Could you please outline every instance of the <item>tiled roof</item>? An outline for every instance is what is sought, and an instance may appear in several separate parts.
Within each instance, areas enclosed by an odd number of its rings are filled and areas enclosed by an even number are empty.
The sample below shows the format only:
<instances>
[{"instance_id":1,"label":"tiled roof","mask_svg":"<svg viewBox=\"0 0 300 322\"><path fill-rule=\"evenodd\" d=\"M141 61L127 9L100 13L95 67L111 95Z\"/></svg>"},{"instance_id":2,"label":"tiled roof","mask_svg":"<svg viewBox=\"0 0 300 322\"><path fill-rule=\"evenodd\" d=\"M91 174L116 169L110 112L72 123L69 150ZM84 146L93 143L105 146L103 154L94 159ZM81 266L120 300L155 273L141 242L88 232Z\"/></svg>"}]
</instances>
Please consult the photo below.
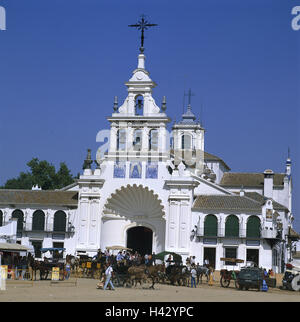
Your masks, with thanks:
<instances>
[{"instance_id":1,"label":"tiled roof","mask_svg":"<svg viewBox=\"0 0 300 322\"><path fill-rule=\"evenodd\" d=\"M292 239L292 240L296 241L300 240L300 234L293 229L294 228L289 227L288 238Z\"/></svg>"},{"instance_id":2,"label":"tiled roof","mask_svg":"<svg viewBox=\"0 0 300 322\"><path fill-rule=\"evenodd\" d=\"M250 198L256 201L261 203L262 205L267 199L269 199L264 196L256 192L245 192L245 196ZM272 199L273 203L273 207L275 210L279 210L288 211L288 208L284 206Z\"/></svg>"},{"instance_id":3,"label":"tiled roof","mask_svg":"<svg viewBox=\"0 0 300 322\"><path fill-rule=\"evenodd\" d=\"M34 205L42 205L65 206L77 206L78 202L78 192L76 191L37 190L18 190L4 189L0 189L0 205L15 205L19 204Z\"/></svg>"},{"instance_id":4,"label":"tiled roof","mask_svg":"<svg viewBox=\"0 0 300 322\"><path fill-rule=\"evenodd\" d=\"M209 161L220 161L229 171L230 169L230 168L222 159L217 156L214 155L207 152L204 152L204 159L206 162Z\"/></svg>"},{"instance_id":5,"label":"tiled roof","mask_svg":"<svg viewBox=\"0 0 300 322\"><path fill-rule=\"evenodd\" d=\"M245 197L241 196L223 195L199 195L194 202L193 207L194 208L198 209L211 210L215 209L220 210L224 210L253 211L261 213L261 204L255 200Z\"/></svg>"},{"instance_id":6,"label":"tiled roof","mask_svg":"<svg viewBox=\"0 0 300 322\"><path fill-rule=\"evenodd\" d=\"M239 187L243 186L246 187L263 187L264 183L264 174L262 173L232 173L228 172L223 174L223 176L221 180L220 185L224 186ZM285 174L277 173L274 174L274 178L273 180L274 186L282 186Z\"/></svg>"}]
</instances>

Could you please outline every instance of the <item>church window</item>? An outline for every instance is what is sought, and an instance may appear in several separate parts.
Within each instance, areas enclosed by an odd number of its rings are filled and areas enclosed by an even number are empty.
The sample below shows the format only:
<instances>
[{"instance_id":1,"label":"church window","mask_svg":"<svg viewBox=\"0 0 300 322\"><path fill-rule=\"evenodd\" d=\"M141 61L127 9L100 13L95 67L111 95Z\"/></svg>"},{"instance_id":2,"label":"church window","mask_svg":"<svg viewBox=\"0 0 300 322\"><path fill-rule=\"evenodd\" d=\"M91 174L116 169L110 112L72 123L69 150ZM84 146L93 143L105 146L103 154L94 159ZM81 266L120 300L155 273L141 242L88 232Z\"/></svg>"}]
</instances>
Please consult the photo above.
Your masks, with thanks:
<instances>
[{"instance_id":1,"label":"church window","mask_svg":"<svg viewBox=\"0 0 300 322\"><path fill-rule=\"evenodd\" d=\"M123 161L116 161L114 165L114 178L125 178L126 174L126 163Z\"/></svg>"},{"instance_id":2,"label":"church window","mask_svg":"<svg viewBox=\"0 0 300 322\"><path fill-rule=\"evenodd\" d=\"M142 130L140 129L136 129L134 132L133 143L133 147L134 151L141 151L142 145Z\"/></svg>"},{"instance_id":3,"label":"church window","mask_svg":"<svg viewBox=\"0 0 300 322\"><path fill-rule=\"evenodd\" d=\"M117 150L120 151L125 151L126 147L126 129L120 129L119 131L118 129L117 136Z\"/></svg>"},{"instance_id":4,"label":"church window","mask_svg":"<svg viewBox=\"0 0 300 322\"><path fill-rule=\"evenodd\" d=\"M239 237L239 221L237 216L233 215L229 215L226 220L225 227L225 236L228 237Z\"/></svg>"},{"instance_id":5,"label":"church window","mask_svg":"<svg viewBox=\"0 0 300 322\"><path fill-rule=\"evenodd\" d=\"M12 218L17 218L17 232L22 232L23 228L24 215L22 211L18 209L17 209L15 210L14 210L12 214Z\"/></svg>"},{"instance_id":6,"label":"church window","mask_svg":"<svg viewBox=\"0 0 300 322\"><path fill-rule=\"evenodd\" d=\"M149 150L156 151L158 151L158 133L159 133L157 129L152 129L149 133Z\"/></svg>"},{"instance_id":7,"label":"church window","mask_svg":"<svg viewBox=\"0 0 300 322\"><path fill-rule=\"evenodd\" d=\"M64 211L57 211L54 215L54 220L53 231L58 232L65 232L66 230L66 215Z\"/></svg>"},{"instance_id":8,"label":"church window","mask_svg":"<svg viewBox=\"0 0 300 322\"><path fill-rule=\"evenodd\" d=\"M135 115L142 115L143 113L144 99L142 95L138 95L135 99Z\"/></svg>"},{"instance_id":9,"label":"church window","mask_svg":"<svg viewBox=\"0 0 300 322\"><path fill-rule=\"evenodd\" d=\"M141 162L133 162L130 164L130 168L129 177L132 178L137 178L137 179L141 178L142 174L142 166Z\"/></svg>"},{"instance_id":10,"label":"church window","mask_svg":"<svg viewBox=\"0 0 300 322\"><path fill-rule=\"evenodd\" d=\"M185 134L183 136L182 134L181 141L181 148L184 149L192 149L192 139L191 135Z\"/></svg>"},{"instance_id":11,"label":"church window","mask_svg":"<svg viewBox=\"0 0 300 322\"><path fill-rule=\"evenodd\" d=\"M158 163L156 162L148 162L146 166L146 178L151 179L157 179L158 177Z\"/></svg>"},{"instance_id":12,"label":"church window","mask_svg":"<svg viewBox=\"0 0 300 322\"><path fill-rule=\"evenodd\" d=\"M246 237L253 238L260 238L260 219L256 216L250 216L247 222L246 235Z\"/></svg>"},{"instance_id":13,"label":"church window","mask_svg":"<svg viewBox=\"0 0 300 322\"><path fill-rule=\"evenodd\" d=\"M45 216L44 212L40 210L36 210L33 214L32 225L32 230L42 231L44 230L45 220Z\"/></svg>"},{"instance_id":14,"label":"church window","mask_svg":"<svg viewBox=\"0 0 300 322\"><path fill-rule=\"evenodd\" d=\"M217 217L214 215L208 215L205 217L204 228L204 235L207 236L217 236L218 226Z\"/></svg>"}]
</instances>

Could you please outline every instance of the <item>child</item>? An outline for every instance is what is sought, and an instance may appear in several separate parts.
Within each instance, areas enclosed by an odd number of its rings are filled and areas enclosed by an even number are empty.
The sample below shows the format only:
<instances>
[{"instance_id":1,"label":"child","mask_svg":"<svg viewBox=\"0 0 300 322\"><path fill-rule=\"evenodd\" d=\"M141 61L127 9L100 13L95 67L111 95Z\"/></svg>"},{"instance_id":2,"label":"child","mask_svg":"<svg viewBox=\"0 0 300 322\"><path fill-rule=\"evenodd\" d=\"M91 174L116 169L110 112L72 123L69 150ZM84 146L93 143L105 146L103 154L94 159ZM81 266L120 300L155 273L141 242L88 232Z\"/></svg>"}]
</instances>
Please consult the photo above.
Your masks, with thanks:
<instances>
[{"instance_id":1,"label":"child","mask_svg":"<svg viewBox=\"0 0 300 322\"><path fill-rule=\"evenodd\" d=\"M103 273L99 282L96 287L98 289L103 289L105 280L105 274Z\"/></svg>"}]
</instances>

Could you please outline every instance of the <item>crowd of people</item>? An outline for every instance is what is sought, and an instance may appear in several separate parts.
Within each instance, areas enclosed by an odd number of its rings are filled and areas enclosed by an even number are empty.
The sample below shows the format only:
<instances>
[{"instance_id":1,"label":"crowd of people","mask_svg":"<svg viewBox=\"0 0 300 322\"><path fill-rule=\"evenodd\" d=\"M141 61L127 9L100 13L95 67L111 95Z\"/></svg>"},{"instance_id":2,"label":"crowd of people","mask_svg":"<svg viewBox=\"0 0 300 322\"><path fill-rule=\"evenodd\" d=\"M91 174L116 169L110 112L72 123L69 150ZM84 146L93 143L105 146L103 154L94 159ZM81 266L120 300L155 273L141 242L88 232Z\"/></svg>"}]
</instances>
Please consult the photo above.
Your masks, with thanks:
<instances>
[{"instance_id":1,"label":"crowd of people","mask_svg":"<svg viewBox=\"0 0 300 322\"><path fill-rule=\"evenodd\" d=\"M136 251L134 252L126 250L120 251L116 254L118 255L111 254L109 250L104 250L106 251L102 252L99 250L97 255L94 256L93 259L97 259L105 257L105 263L108 264L108 263L115 264L122 264L120 263L137 266L144 264L148 266L149 265L154 265L156 260L156 256L155 253L142 255Z\"/></svg>"},{"instance_id":2,"label":"crowd of people","mask_svg":"<svg viewBox=\"0 0 300 322\"><path fill-rule=\"evenodd\" d=\"M1 259L1 265L7 266L9 269L9 276L14 279L19 279L24 280L27 278L26 273L29 267L28 266L28 261L27 256L21 256L17 253L4 253Z\"/></svg>"}]
</instances>

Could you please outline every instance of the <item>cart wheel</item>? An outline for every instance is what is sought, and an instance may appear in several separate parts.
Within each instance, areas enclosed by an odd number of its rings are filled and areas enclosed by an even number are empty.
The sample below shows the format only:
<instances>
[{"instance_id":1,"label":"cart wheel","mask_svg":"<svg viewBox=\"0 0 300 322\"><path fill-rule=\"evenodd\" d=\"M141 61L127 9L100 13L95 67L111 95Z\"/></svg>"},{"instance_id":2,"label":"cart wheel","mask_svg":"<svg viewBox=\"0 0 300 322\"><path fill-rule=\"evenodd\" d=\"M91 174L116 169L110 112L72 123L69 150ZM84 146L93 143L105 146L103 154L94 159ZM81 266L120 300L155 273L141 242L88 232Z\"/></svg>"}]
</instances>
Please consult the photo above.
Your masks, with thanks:
<instances>
[{"instance_id":1,"label":"cart wheel","mask_svg":"<svg viewBox=\"0 0 300 322\"><path fill-rule=\"evenodd\" d=\"M226 287L227 289L228 285L229 287L230 281L229 279L226 279L222 277L221 278L220 282L222 287Z\"/></svg>"}]
</instances>

